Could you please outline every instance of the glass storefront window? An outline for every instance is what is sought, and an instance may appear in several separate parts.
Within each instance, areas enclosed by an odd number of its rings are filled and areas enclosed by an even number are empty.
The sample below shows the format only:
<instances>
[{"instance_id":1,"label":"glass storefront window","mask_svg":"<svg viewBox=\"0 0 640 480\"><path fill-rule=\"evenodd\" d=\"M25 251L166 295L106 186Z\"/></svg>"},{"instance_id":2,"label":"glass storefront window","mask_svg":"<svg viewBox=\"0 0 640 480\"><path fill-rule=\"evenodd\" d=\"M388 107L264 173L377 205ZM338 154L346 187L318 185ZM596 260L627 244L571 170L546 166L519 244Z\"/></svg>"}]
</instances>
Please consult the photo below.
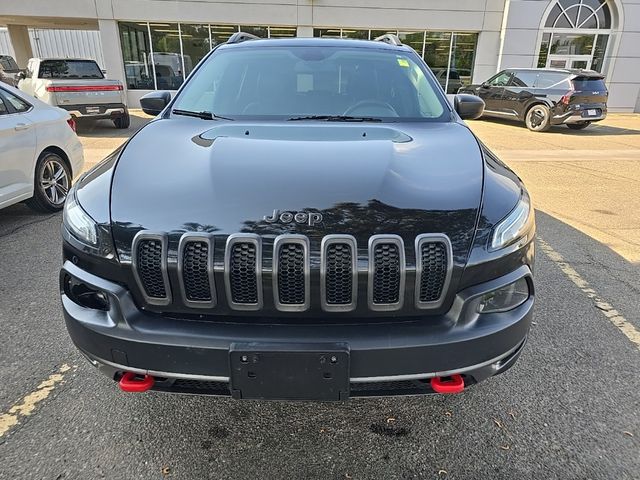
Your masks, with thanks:
<instances>
[{"instance_id":1,"label":"glass storefront window","mask_svg":"<svg viewBox=\"0 0 640 480\"><path fill-rule=\"evenodd\" d=\"M254 35L260 38L268 38L269 34L267 26L246 26L242 25L239 27L239 31Z\"/></svg>"},{"instance_id":2,"label":"glass storefront window","mask_svg":"<svg viewBox=\"0 0 640 480\"><path fill-rule=\"evenodd\" d=\"M327 37L332 38L340 38L341 36L341 31L340 27L335 29L314 29L314 37L327 38Z\"/></svg>"},{"instance_id":3,"label":"glass storefront window","mask_svg":"<svg viewBox=\"0 0 640 480\"><path fill-rule=\"evenodd\" d=\"M592 69L602 73L603 71L604 62L609 35L598 34L592 60L591 70Z\"/></svg>"},{"instance_id":4,"label":"glass storefront window","mask_svg":"<svg viewBox=\"0 0 640 480\"><path fill-rule=\"evenodd\" d=\"M454 33L449 75L449 80L447 88L447 93L457 93L460 87L471 84L478 34L476 33Z\"/></svg>"},{"instance_id":5,"label":"glass storefront window","mask_svg":"<svg viewBox=\"0 0 640 480\"><path fill-rule=\"evenodd\" d=\"M209 29L209 25L203 25L181 24L180 27L181 31L182 45L185 62L185 76L189 74L193 68L211 49L210 44Z\"/></svg>"},{"instance_id":6,"label":"glass storefront window","mask_svg":"<svg viewBox=\"0 0 640 480\"><path fill-rule=\"evenodd\" d=\"M297 27L287 27L269 26L269 38L288 38L297 36Z\"/></svg>"},{"instance_id":7,"label":"glass storefront window","mask_svg":"<svg viewBox=\"0 0 640 480\"><path fill-rule=\"evenodd\" d=\"M423 58L447 93L456 93L460 87L470 84L472 80L476 49L478 37L478 33L413 31L377 30L363 30L343 28L323 28L314 30L314 37L345 37L349 38L374 39L385 34L390 33L398 36L403 43L413 48Z\"/></svg>"},{"instance_id":8,"label":"glass storefront window","mask_svg":"<svg viewBox=\"0 0 640 480\"><path fill-rule=\"evenodd\" d=\"M451 32L427 32L425 37L424 56L424 60L431 69L444 90L447 85L448 70L451 41Z\"/></svg>"},{"instance_id":9,"label":"glass storefront window","mask_svg":"<svg viewBox=\"0 0 640 480\"><path fill-rule=\"evenodd\" d=\"M160 23L149 23L152 46L151 59L156 82L156 89L161 90L175 90L179 88L184 79L183 74L187 67L188 60L181 55L180 38L180 33L178 24Z\"/></svg>"},{"instance_id":10,"label":"glass storefront window","mask_svg":"<svg viewBox=\"0 0 640 480\"><path fill-rule=\"evenodd\" d=\"M562 33L554 33L552 37L550 52L551 54L560 55L591 55L594 43L595 35L586 34L586 35Z\"/></svg>"},{"instance_id":11,"label":"glass storefront window","mask_svg":"<svg viewBox=\"0 0 640 480\"><path fill-rule=\"evenodd\" d=\"M370 39L373 40L376 38L388 33L396 35L397 34L397 30L370 30Z\"/></svg>"},{"instance_id":12,"label":"glass storefront window","mask_svg":"<svg viewBox=\"0 0 640 480\"><path fill-rule=\"evenodd\" d=\"M422 56L423 45L424 41L424 31L420 31L418 32L399 32L398 36L403 43L411 47L416 51L419 56Z\"/></svg>"},{"instance_id":13,"label":"glass storefront window","mask_svg":"<svg viewBox=\"0 0 640 480\"><path fill-rule=\"evenodd\" d=\"M346 29L342 29L342 38L348 38L364 40L368 40L369 38L369 32L368 30Z\"/></svg>"},{"instance_id":14,"label":"glass storefront window","mask_svg":"<svg viewBox=\"0 0 640 480\"><path fill-rule=\"evenodd\" d=\"M210 25L212 42L212 48L219 44L226 42L230 37L234 33L238 32L238 26L234 25Z\"/></svg>"},{"instance_id":15,"label":"glass storefront window","mask_svg":"<svg viewBox=\"0 0 640 480\"><path fill-rule=\"evenodd\" d=\"M537 68L545 68L547 63L551 34L546 32L543 36L539 52Z\"/></svg>"},{"instance_id":16,"label":"glass storefront window","mask_svg":"<svg viewBox=\"0 0 640 480\"><path fill-rule=\"evenodd\" d=\"M150 62L150 46L147 23L120 23L120 35L127 89L154 89L153 73Z\"/></svg>"}]
</instances>

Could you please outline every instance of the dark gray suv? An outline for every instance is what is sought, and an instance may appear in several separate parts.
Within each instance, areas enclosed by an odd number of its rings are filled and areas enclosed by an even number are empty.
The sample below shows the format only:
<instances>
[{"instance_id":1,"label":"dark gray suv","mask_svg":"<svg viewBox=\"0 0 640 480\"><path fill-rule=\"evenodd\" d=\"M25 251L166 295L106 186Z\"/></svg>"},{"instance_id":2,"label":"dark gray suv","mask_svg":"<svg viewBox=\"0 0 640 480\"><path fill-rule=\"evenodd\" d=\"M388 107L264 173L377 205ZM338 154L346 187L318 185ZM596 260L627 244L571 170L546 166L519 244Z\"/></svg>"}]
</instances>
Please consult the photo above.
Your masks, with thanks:
<instances>
[{"instance_id":1,"label":"dark gray suv","mask_svg":"<svg viewBox=\"0 0 640 480\"><path fill-rule=\"evenodd\" d=\"M158 116L77 183L68 196L64 218L63 266L59 281L65 320L72 340L88 359L126 391L161 391L233 396L243 399L343 400L353 396L455 393L512 367L524 347L532 319L535 216L527 191L518 177L479 142L462 119L480 116L484 105L478 97L459 95L451 105L434 76L415 51L389 36L373 41L301 38L260 40L239 33L211 52L197 67L177 94L153 92L141 100L144 111Z\"/></svg>"}]
</instances>

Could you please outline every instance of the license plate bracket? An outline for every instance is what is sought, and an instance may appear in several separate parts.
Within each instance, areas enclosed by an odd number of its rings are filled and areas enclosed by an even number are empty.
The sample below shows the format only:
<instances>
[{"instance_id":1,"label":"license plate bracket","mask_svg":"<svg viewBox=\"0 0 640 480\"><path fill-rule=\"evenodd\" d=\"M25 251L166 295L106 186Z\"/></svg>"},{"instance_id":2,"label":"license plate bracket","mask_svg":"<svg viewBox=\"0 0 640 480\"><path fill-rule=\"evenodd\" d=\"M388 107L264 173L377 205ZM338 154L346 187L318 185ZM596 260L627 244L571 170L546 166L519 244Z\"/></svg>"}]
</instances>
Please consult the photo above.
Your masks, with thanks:
<instances>
[{"instance_id":1,"label":"license plate bracket","mask_svg":"<svg viewBox=\"0 0 640 480\"><path fill-rule=\"evenodd\" d=\"M231 345L229 356L231 370L230 383L232 396L237 399L284 400L343 401L349 398L349 353L348 346L344 344L312 344L302 345L243 343L235 343Z\"/></svg>"}]
</instances>

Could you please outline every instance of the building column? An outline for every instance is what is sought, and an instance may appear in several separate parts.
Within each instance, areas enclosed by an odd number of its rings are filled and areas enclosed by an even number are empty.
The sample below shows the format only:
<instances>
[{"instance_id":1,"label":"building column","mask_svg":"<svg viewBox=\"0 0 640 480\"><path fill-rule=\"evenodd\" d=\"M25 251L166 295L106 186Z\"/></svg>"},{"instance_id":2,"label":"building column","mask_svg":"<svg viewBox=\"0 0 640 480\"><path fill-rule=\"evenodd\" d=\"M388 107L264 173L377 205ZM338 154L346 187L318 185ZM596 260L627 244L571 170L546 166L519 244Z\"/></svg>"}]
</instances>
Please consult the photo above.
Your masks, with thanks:
<instances>
[{"instance_id":1,"label":"building column","mask_svg":"<svg viewBox=\"0 0 640 480\"><path fill-rule=\"evenodd\" d=\"M8 25L7 27L11 43L13 47L15 55L15 60L20 68L26 68L29 59L33 57L33 52L29 35L28 27L24 25Z\"/></svg>"},{"instance_id":2,"label":"building column","mask_svg":"<svg viewBox=\"0 0 640 480\"><path fill-rule=\"evenodd\" d=\"M121 47L117 22L109 19L98 19L98 26L100 34L101 45L104 61L103 67L106 71L107 78L121 81L126 91L126 78L124 69L122 52Z\"/></svg>"}]
</instances>

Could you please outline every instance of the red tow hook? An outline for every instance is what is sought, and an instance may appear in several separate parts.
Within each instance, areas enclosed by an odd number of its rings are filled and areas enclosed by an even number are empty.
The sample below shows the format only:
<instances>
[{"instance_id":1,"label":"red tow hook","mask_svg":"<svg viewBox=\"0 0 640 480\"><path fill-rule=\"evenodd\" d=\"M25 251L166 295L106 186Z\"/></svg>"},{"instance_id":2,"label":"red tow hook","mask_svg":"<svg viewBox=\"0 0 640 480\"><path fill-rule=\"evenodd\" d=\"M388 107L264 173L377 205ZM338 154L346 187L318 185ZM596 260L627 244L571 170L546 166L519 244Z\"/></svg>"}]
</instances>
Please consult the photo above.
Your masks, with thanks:
<instances>
[{"instance_id":1,"label":"red tow hook","mask_svg":"<svg viewBox=\"0 0 640 480\"><path fill-rule=\"evenodd\" d=\"M127 392L134 392L138 393L145 392L152 388L154 385L154 377L150 375L138 375L132 372L125 372L119 382L119 386L122 391ZM142 378L135 378L140 377Z\"/></svg>"},{"instance_id":2,"label":"red tow hook","mask_svg":"<svg viewBox=\"0 0 640 480\"><path fill-rule=\"evenodd\" d=\"M462 392L464 389L464 381L461 375L455 374L448 377L433 377L430 381L432 389L436 392L442 394L453 394Z\"/></svg>"}]
</instances>

